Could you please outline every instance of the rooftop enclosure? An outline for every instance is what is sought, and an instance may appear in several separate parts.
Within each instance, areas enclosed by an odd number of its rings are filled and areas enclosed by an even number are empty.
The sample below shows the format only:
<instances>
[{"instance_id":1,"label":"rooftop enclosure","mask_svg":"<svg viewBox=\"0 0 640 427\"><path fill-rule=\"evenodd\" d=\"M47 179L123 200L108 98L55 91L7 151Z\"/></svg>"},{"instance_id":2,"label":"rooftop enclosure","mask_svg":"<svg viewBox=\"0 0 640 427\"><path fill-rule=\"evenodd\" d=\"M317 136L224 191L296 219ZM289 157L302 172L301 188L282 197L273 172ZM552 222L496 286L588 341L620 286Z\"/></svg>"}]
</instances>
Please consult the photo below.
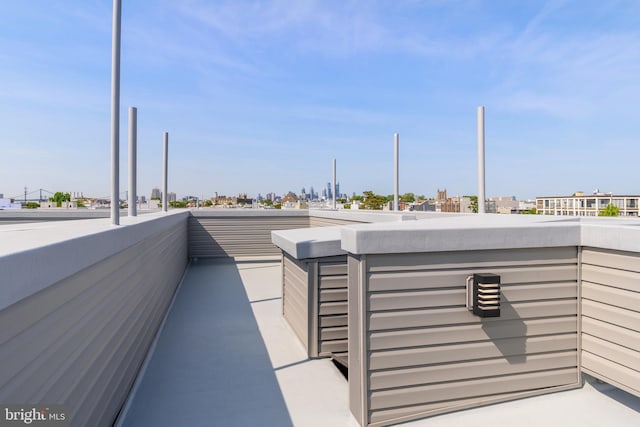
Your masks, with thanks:
<instances>
[{"instance_id":1,"label":"rooftop enclosure","mask_svg":"<svg viewBox=\"0 0 640 427\"><path fill-rule=\"evenodd\" d=\"M581 387L583 372L640 397L640 229L637 220L527 217L316 211L202 210L124 216L121 227L110 226L108 218L0 225L0 403L63 403L68 405L73 426L112 425L124 407L120 425L207 424L198 415L214 408L223 424L273 421L281 425L387 425L528 396ZM466 309L466 278L476 272L500 275L501 317L479 318ZM594 410L589 419L605 422L621 416L618 426L638 416L638 398L625 398L613 415L591 400L581 411ZM325 357L348 358L349 378L347 384ZM557 402L565 402L560 394L537 409L523 409L530 417L541 417ZM500 426L499 412L469 413L478 419ZM442 425L469 425L447 422L464 416L447 414ZM157 408L179 406L166 413Z\"/></svg>"}]
</instances>

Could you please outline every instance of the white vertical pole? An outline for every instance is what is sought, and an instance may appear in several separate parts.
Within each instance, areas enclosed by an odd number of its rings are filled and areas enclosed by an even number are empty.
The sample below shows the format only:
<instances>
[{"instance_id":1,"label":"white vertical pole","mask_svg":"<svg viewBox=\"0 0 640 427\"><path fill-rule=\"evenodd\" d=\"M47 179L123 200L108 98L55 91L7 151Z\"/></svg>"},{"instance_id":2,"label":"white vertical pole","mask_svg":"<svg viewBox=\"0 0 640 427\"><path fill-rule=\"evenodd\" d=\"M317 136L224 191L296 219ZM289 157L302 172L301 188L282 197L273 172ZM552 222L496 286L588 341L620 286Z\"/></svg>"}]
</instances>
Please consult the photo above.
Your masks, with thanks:
<instances>
[{"instance_id":1,"label":"white vertical pole","mask_svg":"<svg viewBox=\"0 0 640 427\"><path fill-rule=\"evenodd\" d=\"M129 110L129 189L128 214L131 218L137 216L137 135L137 107L130 107Z\"/></svg>"},{"instance_id":2,"label":"white vertical pole","mask_svg":"<svg viewBox=\"0 0 640 427\"><path fill-rule=\"evenodd\" d=\"M394 137L394 203L393 210L399 211L399 134L395 132Z\"/></svg>"},{"instance_id":3,"label":"white vertical pole","mask_svg":"<svg viewBox=\"0 0 640 427\"><path fill-rule=\"evenodd\" d=\"M163 139L163 164L162 187L162 211L167 212L168 210L168 137L168 132L164 132Z\"/></svg>"},{"instance_id":4,"label":"white vertical pole","mask_svg":"<svg viewBox=\"0 0 640 427\"><path fill-rule=\"evenodd\" d=\"M111 219L112 225L119 225L119 121L120 99L120 52L121 30L121 0L113 0L112 41L112 68L111 91Z\"/></svg>"},{"instance_id":5,"label":"white vertical pole","mask_svg":"<svg viewBox=\"0 0 640 427\"><path fill-rule=\"evenodd\" d=\"M332 207L335 211L336 207L336 197L337 199L336 190L336 159L333 159L333 188L332 190L333 194L333 198Z\"/></svg>"},{"instance_id":6,"label":"white vertical pole","mask_svg":"<svg viewBox=\"0 0 640 427\"><path fill-rule=\"evenodd\" d=\"M477 112L477 124L478 128L477 132L478 144L478 197L477 201L479 214L483 214L486 212L485 207L485 140L484 117L484 107L479 105Z\"/></svg>"}]
</instances>

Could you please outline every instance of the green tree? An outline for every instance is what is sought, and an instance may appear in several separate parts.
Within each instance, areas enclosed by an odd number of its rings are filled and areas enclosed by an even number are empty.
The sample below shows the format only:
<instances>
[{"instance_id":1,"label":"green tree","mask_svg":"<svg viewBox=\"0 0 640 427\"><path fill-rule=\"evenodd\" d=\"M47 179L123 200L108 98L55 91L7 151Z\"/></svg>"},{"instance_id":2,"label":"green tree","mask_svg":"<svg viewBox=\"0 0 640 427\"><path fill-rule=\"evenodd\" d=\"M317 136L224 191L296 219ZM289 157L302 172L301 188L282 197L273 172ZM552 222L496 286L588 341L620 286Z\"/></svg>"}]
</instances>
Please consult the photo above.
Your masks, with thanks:
<instances>
[{"instance_id":1,"label":"green tree","mask_svg":"<svg viewBox=\"0 0 640 427\"><path fill-rule=\"evenodd\" d=\"M383 206L387 201L386 197L381 195L375 194L371 191L363 191L363 200L360 206L360 209L375 210L381 210Z\"/></svg>"},{"instance_id":2,"label":"green tree","mask_svg":"<svg viewBox=\"0 0 640 427\"><path fill-rule=\"evenodd\" d=\"M603 210L598 213L598 216L602 216L617 217L619 214L619 208L616 206L612 204L608 204Z\"/></svg>"},{"instance_id":3,"label":"green tree","mask_svg":"<svg viewBox=\"0 0 640 427\"><path fill-rule=\"evenodd\" d=\"M361 201L363 200L363 196L355 195L350 198L350 201Z\"/></svg>"},{"instance_id":4,"label":"green tree","mask_svg":"<svg viewBox=\"0 0 640 427\"><path fill-rule=\"evenodd\" d=\"M207 207L211 207L213 204L214 203L210 200L206 200L205 202L205 206Z\"/></svg>"},{"instance_id":5,"label":"green tree","mask_svg":"<svg viewBox=\"0 0 640 427\"><path fill-rule=\"evenodd\" d=\"M463 197L468 197L471 201L470 206L473 213L478 213L478 197L476 196L465 196Z\"/></svg>"},{"instance_id":6,"label":"green tree","mask_svg":"<svg viewBox=\"0 0 640 427\"><path fill-rule=\"evenodd\" d=\"M399 197L400 200L406 203L411 203L415 202L416 198L415 194L410 192L409 192L404 194Z\"/></svg>"},{"instance_id":7,"label":"green tree","mask_svg":"<svg viewBox=\"0 0 640 427\"><path fill-rule=\"evenodd\" d=\"M40 204L36 202L27 202L24 206L25 209L36 209L40 207Z\"/></svg>"},{"instance_id":8,"label":"green tree","mask_svg":"<svg viewBox=\"0 0 640 427\"><path fill-rule=\"evenodd\" d=\"M263 201L262 199L262 204L266 206L273 206L273 201L269 199L264 199Z\"/></svg>"},{"instance_id":9,"label":"green tree","mask_svg":"<svg viewBox=\"0 0 640 427\"><path fill-rule=\"evenodd\" d=\"M181 201L175 200L177 201L173 201L169 202L169 206L173 208L186 208L189 202L187 201Z\"/></svg>"},{"instance_id":10,"label":"green tree","mask_svg":"<svg viewBox=\"0 0 640 427\"><path fill-rule=\"evenodd\" d=\"M418 200L422 201L426 200L426 199L425 195L419 195L418 198Z\"/></svg>"},{"instance_id":11,"label":"green tree","mask_svg":"<svg viewBox=\"0 0 640 427\"><path fill-rule=\"evenodd\" d=\"M282 207L283 206L279 203L278 203L274 205L274 208L277 209L281 209Z\"/></svg>"},{"instance_id":12,"label":"green tree","mask_svg":"<svg viewBox=\"0 0 640 427\"><path fill-rule=\"evenodd\" d=\"M72 199L70 193L68 193L56 192L53 197L49 198L49 201L54 202L55 202L57 207L61 207L63 201L64 202L68 202Z\"/></svg>"}]
</instances>

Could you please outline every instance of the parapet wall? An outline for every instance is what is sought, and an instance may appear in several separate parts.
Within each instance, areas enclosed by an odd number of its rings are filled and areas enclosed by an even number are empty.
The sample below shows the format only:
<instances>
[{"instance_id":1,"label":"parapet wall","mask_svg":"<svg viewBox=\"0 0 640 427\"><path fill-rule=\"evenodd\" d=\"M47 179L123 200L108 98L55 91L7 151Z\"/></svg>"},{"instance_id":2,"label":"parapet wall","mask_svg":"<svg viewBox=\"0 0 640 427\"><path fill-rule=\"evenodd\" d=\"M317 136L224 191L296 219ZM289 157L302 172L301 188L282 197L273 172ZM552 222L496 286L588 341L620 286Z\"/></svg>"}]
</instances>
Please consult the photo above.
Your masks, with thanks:
<instances>
[{"instance_id":1,"label":"parapet wall","mask_svg":"<svg viewBox=\"0 0 640 427\"><path fill-rule=\"evenodd\" d=\"M125 219L122 226L112 227L107 220L69 221L64 223L31 225L28 231L24 225L5 226L0 232L14 240L13 250L4 245L0 249L0 271L3 277L0 312L0 402L66 404L73 425L111 426L130 389L186 267L187 257L187 212L166 215L157 214Z\"/></svg>"}]
</instances>

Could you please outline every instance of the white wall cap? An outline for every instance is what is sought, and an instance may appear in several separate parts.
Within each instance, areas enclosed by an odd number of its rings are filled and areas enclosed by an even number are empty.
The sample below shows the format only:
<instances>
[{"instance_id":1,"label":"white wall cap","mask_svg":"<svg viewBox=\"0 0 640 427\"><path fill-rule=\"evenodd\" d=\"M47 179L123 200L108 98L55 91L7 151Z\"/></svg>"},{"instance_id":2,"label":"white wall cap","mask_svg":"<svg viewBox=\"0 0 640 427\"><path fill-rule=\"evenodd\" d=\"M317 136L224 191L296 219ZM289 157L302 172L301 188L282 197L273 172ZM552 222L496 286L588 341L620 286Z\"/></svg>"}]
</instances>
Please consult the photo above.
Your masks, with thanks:
<instances>
[{"instance_id":1,"label":"white wall cap","mask_svg":"<svg viewBox=\"0 0 640 427\"><path fill-rule=\"evenodd\" d=\"M133 217L121 217L121 226L113 226L109 218L99 219L13 224L0 227L0 310L73 274L129 247L157 233L186 222L189 214L188 210L177 210L166 213L156 213Z\"/></svg>"},{"instance_id":2,"label":"white wall cap","mask_svg":"<svg viewBox=\"0 0 640 427\"><path fill-rule=\"evenodd\" d=\"M317 258L341 255L347 253L341 247L340 237L341 238L340 230L341 226L333 226L329 227L322 227L299 229L271 231L271 234L273 243L287 253L296 259Z\"/></svg>"},{"instance_id":3,"label":"white wall cap","mask_svg":"<svg viewBox=\"0 0 640 427\"><path fill-rule=\"evenodd\" d=\"M580 244L580 220L575 218L560 219L556 217L496 215L482 215L436 218L426 221L418 221L411 223L386 223L346 225L341 228L342 249L353 254L399 253L499 249L539 247L575 246Z\"/></svg>"}]
</instances>

